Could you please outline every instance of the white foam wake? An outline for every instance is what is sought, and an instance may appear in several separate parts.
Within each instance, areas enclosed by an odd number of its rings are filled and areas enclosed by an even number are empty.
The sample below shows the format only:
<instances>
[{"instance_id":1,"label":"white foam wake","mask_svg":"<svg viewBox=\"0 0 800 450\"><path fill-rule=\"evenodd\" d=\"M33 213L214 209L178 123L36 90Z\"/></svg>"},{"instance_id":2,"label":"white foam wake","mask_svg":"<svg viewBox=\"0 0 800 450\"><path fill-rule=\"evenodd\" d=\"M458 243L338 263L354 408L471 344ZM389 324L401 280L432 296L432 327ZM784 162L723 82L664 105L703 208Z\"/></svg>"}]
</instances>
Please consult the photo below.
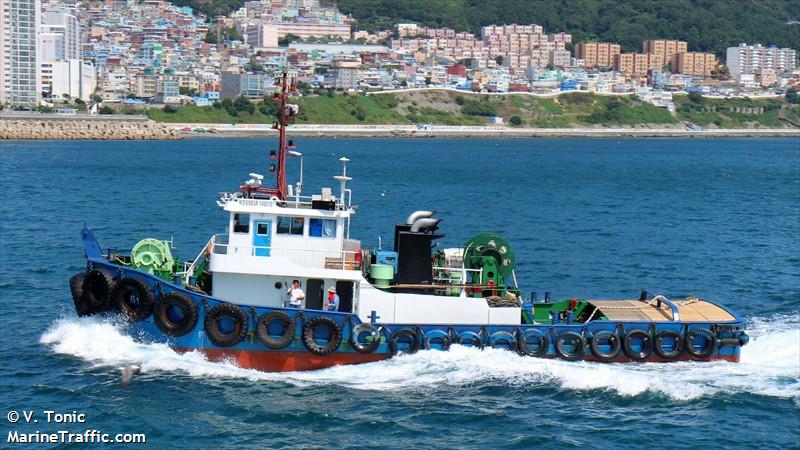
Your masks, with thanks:
<instances>
[{"instance_id":1,"label":"white foam wake","mask_svg":"<svg viewBox=\"0 0 800 450\"><path fill-rule=\"evenodd\" d=\"M255 381L282 381L298 385L331 384L366 390L434 389L441 386L460 386L486 381L515 386L541 386L555 384L565 389L580 390L605 389L627 397L648 392L665 395L674 400L688 400L721 392L734 393L746 392L760 395L791 399L800 405L800 322L797 317L779 316L768 319L754 319L747 328L752 341L743 348L741 363L699 363L685 362L665 364L606 364L537 359L519 356L510 352L489 349L482 351L453 345L449 352L426 351L369 364L335 367L319 371L273 374L240 368L230 363L209 362L198 352L179 354L163 344L146 344L137 342L125 334L114 324L91 318L58 320L41 338L41 343L48 345L54 352L79 357L97 367L114 368L138 364L143 372L176 372L195 377L219 377L242 378Z\"/></svg>"}]
</instances>

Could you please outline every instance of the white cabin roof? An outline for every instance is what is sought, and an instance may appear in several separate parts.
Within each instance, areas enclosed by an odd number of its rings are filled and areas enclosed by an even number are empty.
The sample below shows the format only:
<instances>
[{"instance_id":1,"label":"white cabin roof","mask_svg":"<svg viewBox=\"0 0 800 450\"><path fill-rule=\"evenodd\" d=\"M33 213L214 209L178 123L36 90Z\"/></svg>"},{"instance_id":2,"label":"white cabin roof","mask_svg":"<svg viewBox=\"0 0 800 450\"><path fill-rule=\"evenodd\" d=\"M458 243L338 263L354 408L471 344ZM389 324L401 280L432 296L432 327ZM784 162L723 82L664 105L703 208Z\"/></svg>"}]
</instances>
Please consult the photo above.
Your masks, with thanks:
<instances>
[{"instance_id":1,"label":"white cabin roof","mask_svg":"<svg viewBox=\"0 0 800 450\"><path fill-rule=\"evenodd\" d=\"M337 203L337 209L333 210L317 209L312 208L310 202L300 200L290 199L283 201L275 199L259 199L228 196L223 196L218 203L226 211L233 213L252 213L257 214L280 215L290 214L294 216L330 218L349 218L354 212L354 208L342 209L338 208L341 204Z\"/></svg>"}]
</instances>

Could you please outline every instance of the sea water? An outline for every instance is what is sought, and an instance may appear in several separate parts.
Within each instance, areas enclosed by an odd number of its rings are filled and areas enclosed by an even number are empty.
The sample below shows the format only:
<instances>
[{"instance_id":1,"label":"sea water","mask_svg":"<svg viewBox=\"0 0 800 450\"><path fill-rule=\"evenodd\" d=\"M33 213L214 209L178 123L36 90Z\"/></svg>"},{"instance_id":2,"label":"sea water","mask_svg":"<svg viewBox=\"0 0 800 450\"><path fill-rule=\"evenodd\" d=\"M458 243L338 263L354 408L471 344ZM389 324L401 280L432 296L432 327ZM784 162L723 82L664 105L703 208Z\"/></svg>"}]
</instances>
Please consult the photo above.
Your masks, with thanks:
<instances>
[{"instance_id":1,"label":"sea water","mask_svg":"<svg viewBox=\"0 0 800 450\"><path fill-rule=\"evenodd\" d=\"M436 210L445 234L440 247L457 246L478 232L495 231L509 240L517 257L517 279L525 291L552 292L554 298L636 298L641 289L674 297L695 295L724 303L747 318L751 342L742 349L742 363L604 364L526 358L508 352L454 347L448 352L425 351L381 362L298 373L263 373L208 361L199 353L177 354L163 344L134 341L116 321L75 317L66 280L85 266L78 233L85 222L94 230L102 246L130 247L144 236L172 240L181 259L193 259L212 233L223 232L228 218L214 203L219 192L233 190L252 172L267 174L270 140L216 139L169 142L0 142L0 245L1 448L10 447L8 433L99 430L105 433L144 433L151 448L645 448L797 448L800 437L800 144L797 139L482 140L478 139L297 139L305 167L303 194L312 194L329 185L338 193L339 156L348 156L353 200L359 207L351 234L368 246L391 245L393 225L418 208ZM45 411L85 417L82 423L47 423ZM9 422L10 411L35 411L38 423ZM124 368L140 368L126 388L120 380ZM298 159L289 159L290 182L297 182Z\"/></svg>"}]
</instances>

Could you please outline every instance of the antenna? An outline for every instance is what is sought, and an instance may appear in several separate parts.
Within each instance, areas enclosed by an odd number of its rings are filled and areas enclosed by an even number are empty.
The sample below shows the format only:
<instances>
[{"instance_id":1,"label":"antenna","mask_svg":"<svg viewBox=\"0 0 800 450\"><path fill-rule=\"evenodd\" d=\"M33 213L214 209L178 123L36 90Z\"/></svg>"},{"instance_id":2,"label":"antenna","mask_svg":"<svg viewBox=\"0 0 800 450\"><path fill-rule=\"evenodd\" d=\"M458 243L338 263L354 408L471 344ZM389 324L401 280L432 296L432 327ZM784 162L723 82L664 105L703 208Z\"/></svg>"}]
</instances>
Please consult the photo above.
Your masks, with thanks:
<instances>
[{"instance_id":1,"label":"antenna","mask_svg":"<svg viewBox=\"0 0 800 450\"><path fill-rule=\"evenodd\" d=\"M343 157L338 160L341 161L343 165L343 171L342 175L334 176L334 179L340 181L340 197L342 204L342 208L346 207L345 198L345 193L350 191L346 189L346 183L352 180L352 178L347 176L347 164L350 160L345 157Z\"/></svg>"},{"instance_id":2,"label":"antenna","mask_svg":"<svg viewBox=\"0 0 800 450\"><path fill-rule=\"evenodd\" d=\"M296 193L297 200L299 203L299 198L301 194L301 190L303 185L303 162L302 153L294 150L288 150L288 154L293 157L300 157L300 172L299 181L297 182ZM291 141L289 141L291 148Z\"/></svg>"}]
</instances>

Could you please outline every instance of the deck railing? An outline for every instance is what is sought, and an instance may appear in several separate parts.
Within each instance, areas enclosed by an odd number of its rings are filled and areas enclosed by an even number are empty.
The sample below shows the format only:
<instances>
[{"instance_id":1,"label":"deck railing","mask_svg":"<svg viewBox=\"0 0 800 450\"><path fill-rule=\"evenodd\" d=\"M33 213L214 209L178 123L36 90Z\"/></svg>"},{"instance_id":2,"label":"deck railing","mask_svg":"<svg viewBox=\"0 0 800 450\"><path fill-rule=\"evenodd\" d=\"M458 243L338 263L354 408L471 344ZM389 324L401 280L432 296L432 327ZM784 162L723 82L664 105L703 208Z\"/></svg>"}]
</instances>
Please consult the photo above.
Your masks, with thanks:
<instances>
[{"instance_id":1,"label":"deck railing","mask_svg":"<svg viewBox=\"0 0 800 450\"><path fill-rule=\"evenodd\" d=\"M220 206L230 202L237 203L244 206L269 207L281 206L286 208L311 209L314 198L311 196L295 195L289 196L284 200L280 200L276 198L250 198L240 197L230 193L222 193L219 202ZM331 200L335 202L337 209L344 210L350 204L345 202L342 197L338 198L332 197ZM346 194L351 195L348 188Z\"/></svg>"}]
</instances>

